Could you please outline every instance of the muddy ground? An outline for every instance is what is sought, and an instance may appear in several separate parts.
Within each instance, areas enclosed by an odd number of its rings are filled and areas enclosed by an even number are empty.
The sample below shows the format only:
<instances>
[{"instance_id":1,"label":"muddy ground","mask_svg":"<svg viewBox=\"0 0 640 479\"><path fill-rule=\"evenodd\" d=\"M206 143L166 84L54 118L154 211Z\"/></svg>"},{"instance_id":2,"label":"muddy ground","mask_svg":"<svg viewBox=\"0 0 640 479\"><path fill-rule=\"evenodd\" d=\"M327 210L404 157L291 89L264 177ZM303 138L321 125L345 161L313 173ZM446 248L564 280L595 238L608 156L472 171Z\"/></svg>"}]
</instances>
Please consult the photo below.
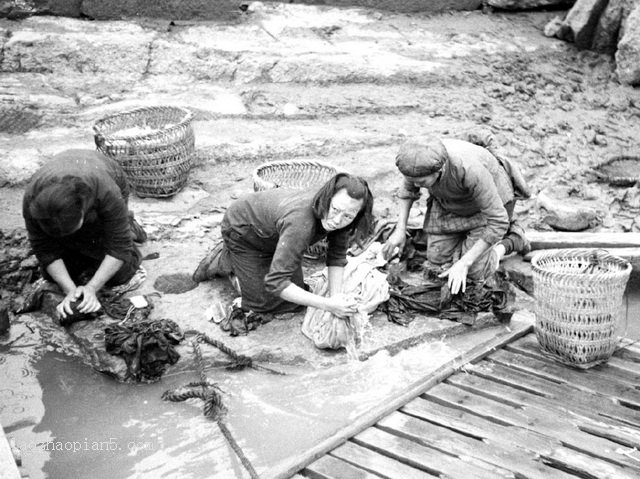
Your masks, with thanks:
<instances>
[{"instance_id":1,"label":"muddy ground","mask_svg":"<svg viewBox=\"0 0 640 479\"><path fill-rule=\"evenodd\" d=\"M253 189L252 173L260 163L281 159L319 159L368 178L376 198L375 211L380 218L394 218L399 177L393 161L400 142L434 135L455 137L480 127L493 133L502 152L519 164L531 186L534 197L519 204L516 211L527 228L549 230L549 212L537 208L537 197L553 198L552 204L588 209L588 231L640 231L640 195L637 186L615 186L595 181L591 168L614 155L637 156L640 125L640 90L618 85L612 59L542 35L544 24L561 12L497 13L467 12L404 15L372 10L271 4L232 23L149 21L96 22L48 17L2 22L3 36L0 119L0 202L3 231L22 227L20 204L23 185L42 163L64 148L94 148L92 124L104 115L139 106L168 104L186 106L195 112L196 155L186 188L171 199L132 199L132 208L150 235L144 253L160 252L160 259L146 263L150 276L141 292L149 294L158 275L180 272L190 274L219 234L218 225L225 208L234 197ZM230 289L213 281L183 295L165 295L153 314L203 321L199 315L214 299L229 299ZM414 210L418 219L423 203Z\"/></svg>"},{"instance_id":2,"label":"muddy ground","mask_svg":"<svg viewBox=\"0 0 640 479\"><path fill-rule=\"evenodd\" d=\"M2 48L0 86L0 227L3 232L22 227L20 204L24 185L39 165L65 148L95 148L91 125L104 115L137 106L170 104L188 107L195 112L196 156L186 188L167 200L132 198L131 206L150 236L143 253L160 253L158 260L145 262L149 276L140 293L155 293L154 281L165 273L191 273L219 234L218 225L227 204L239 195L252 190L252 173L260 163L280 159L318 159L367 177L374 193L377 217L394 218L399 177L393 163L400 142L432 135L457 136L470 129L485 128L493 133L502 151L520 165L535 195L516 208L527 229L551 230L547 213L536 208L537 197L557 196L555 204L589 208L588 231L640 232L640 194L637 186L614 186L595 180L591 168L614 155L639 155L640 90L618 85L611 57L576 50L574 46L542 35L544 24L565 12L416 14L402 15L372 10L274 4L232 23L178 22L139 19L119 22L97 22L47 17L0 22ZM230 339L204 317L212 300L229 300L233 293L225 282L207 282L184 294L167 294L156 300L153 316L173 318L186 328L204 330L230 342L237 350L281 368L335 366L345 363L345 355L316 351L299 332L300 319L272 322L246 337ZM467 326L426 317L405 329L390 323L381 315L373 317L375 333L365 347L371 355L382 347L391 352L469 330ZM14 333L32 346L42 341L55 351L82 356L82 337L92 338L95 327L76 326L78 342L69 343L63 330L36 316L22 318ZM477 328L495 326L489 318ZM180 352L190 358L188 344ZM521 296L521 307L531 305ZM415 209L416 220L424 204Z\"/></svg>"},{"instance_id":3,"label":"muddy ground","mask_svg":"<svg viewBox=\"0 0 640 479\"><path fill-rule=\"evenodd\" d=\"M49 17L0 22L3 34L0 153L0 201L3 231L22 227L20 204L23 185L42 163L64 148L94 148L92 124L104 115L139 106L168 104L189 107L195 114L196 155L186 188L171 199L132 199L132 208L150 235L144 253L160 252L160 259L146 264L150 275L141 293L154 292L153 281L163 273L191 273L218 235L218 224L228 202L253 188L252 173L260 163L281 159L318 159L367 177L376 197L375 212L381 218L394 218L399 177L393 162L400 142L435 135L455 137L480 127L494 134L501 151L521 166L534 194L516 208L527 228L549 230L548 213L535 205L541 192L555 204L588 209L588 231L640 231L640 195L637 187L617 186L595 181L591 168L614 155L638 155L640 123L640 90L618 85L612 59L542 35L544 24L561 12L497 13L467 12L403 15L371 10L272 4L231 23L156 21L93 22ZM228 299L232 291L214 281L183 295L165 295L153 314L190 318L218 298ZM423 203L414 210L418 219Z\"/></svg>"}]
</instances>

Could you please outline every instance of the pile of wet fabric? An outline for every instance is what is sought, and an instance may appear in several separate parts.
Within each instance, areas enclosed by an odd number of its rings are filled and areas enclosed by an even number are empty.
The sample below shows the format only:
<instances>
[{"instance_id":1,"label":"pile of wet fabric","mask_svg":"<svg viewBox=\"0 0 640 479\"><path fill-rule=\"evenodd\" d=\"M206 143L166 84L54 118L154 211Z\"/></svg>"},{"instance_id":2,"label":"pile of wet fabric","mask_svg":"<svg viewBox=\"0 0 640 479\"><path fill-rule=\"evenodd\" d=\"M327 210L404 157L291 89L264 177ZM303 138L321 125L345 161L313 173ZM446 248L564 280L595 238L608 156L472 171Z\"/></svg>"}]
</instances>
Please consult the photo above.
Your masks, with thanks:
<instances>
[{"instance_id":1,"label":"pile of wet fabric","mask_svg":"<svg viewBox=\"0 0 640 479\"><path fill-rule=\"evenodd\" d=\"M223 331L228 332L232 336L239 336L246 335L251 331L255 330L259 326L267 323L273 320L274 316L273 314L265 313L259 313L252 311L245 311L237 304L232 304L228 310L224 319L220 322L220 326Z\"/></svg>"},{"instance_id":2,"label":"pile of wet fabric","mask_svg":"<svg viewBox=\"0 0 640 479\"><path fill-rule=\"evenodd\" d=\"M37 260L30 247L25 231L21 230L16 230L9 232L4 232L0 230L0 300L7 304L15 301L26 287L34 281L40 276Z\"/></svg>"},{"instance_id":3,"label":"pile of wet fabric","mask_svg":"<svg viewBox=\"0 0 640 479\"><path fill-rule=\"evenodd\" d=\"M181 358L175 348L184 338L183 332L175 322L169 319L161 319L159 320L145 320L124 324L111 325L105 328L105 341L106 351L111 354L122 356L126 362L128 375L127 379L139 382L154 382L160 379L167 366L175 364Z\"/></svg>"},{"instance_id":4,"label":"pile of wet fabric","mask_svg":"<svg viewBox=\"0 0 640 479\"><path fill-rule=\"evenodd\" d=\"M343 294L354 296L358 303L358 312L347 318L340 318L327 311L311 307L307 308L302 327L303 334L312 341L315 346L321 349L335 349L346 348L348 352L353 353L355 349L361 342L367 329L370 325L369 316L376 308L389 299L389 286L387 282L386 275L376 268L386 263L380 256L381 243L374 243L358 257L350 257L344 271L343 288ZM328 271L326 268L309 279L312 293L325 297L328 293Z\"/></svg>"},{"instance_id":5,"label":"pile of wet fabric","mask_svg":"<svg viewBox=\"0 0 640 479\"><path fill-rule=\"evenodd\" d=\"M452 296L446 281L426 272L423 281L417 285L408 284L401 279L399 275L390 274L388 278L391 285L389 299L380 307L386 314L389 321L402 325L407 325L415 319L415 313L423 313L444 319L456 321L465 324L474 325L479 312L491 312L501 322L509 321L513 313L515 294L509 282L501 276L496 274L491 280L480 284L469 280L465 291Z\"/></svg>"}]
</instances>

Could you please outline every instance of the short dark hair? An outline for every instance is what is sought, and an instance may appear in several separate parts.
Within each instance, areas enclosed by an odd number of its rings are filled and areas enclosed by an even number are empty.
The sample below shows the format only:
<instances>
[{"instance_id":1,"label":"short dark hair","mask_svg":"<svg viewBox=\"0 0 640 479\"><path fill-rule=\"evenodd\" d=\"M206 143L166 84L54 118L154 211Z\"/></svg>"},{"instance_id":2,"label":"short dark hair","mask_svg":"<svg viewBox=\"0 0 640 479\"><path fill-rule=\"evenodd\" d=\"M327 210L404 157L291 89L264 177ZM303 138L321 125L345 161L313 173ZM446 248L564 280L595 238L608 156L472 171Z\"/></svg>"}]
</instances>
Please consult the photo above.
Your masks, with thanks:
<instances>
[{"instance_id":1,"label":"short dark hair","mask_svg":"<svg viewBox=\"0 0 640 479\"><path fill-rule=\"evenodd\" d=\"M81 179L68 175L61 178L53 180L36 195L28 206L31 216L38 224L46 234L55 237L62 237L71 234L80 222L87 210L90 193L89 187Z\"/></svg>"},{"instance_id":2,"label":"short dark hair","mask_svg":"<svg viewBox=\"0 0 640 479\"><path fill-rule=\"evenodd\" d=\"M313 198L312 206L314 214L317 218L324 218L328 213L333 196L341 189L345 189L347 194L352 198L358 200L363 200L362 207L354 219L349 225L345 227L354 236L354 240L359 244L370 234L373 221L373 196L366 181L362 177L356 176L346 173L338 173L323 185Z\"/></svg>"}]
</instances>

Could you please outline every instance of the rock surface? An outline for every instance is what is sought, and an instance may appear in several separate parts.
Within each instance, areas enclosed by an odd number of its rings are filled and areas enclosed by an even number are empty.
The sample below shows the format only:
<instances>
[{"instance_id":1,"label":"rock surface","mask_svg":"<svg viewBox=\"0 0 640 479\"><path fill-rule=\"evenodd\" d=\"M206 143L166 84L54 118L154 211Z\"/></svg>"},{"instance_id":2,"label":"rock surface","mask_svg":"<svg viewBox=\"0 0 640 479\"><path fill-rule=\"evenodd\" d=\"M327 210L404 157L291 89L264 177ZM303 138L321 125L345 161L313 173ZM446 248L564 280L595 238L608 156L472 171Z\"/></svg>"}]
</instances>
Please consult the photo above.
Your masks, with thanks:
<instances>
[{"instance_id":1,"label":"rock surface","mask_svg":"<svg viewBox=\"0 0 640 479\"><path fill-rule=\"evenodd\" d=\"M635 6L627 18L624 33L618 45L618 49L616 53L617 71L618 76L621 82L625 84L636 86L640 85L640 2L636 2Z\"/></svg>"},{"instance_id":2,"label":"rock surface","mask_svg":"<svg viewBox=\"0 0 640 479\"><path fill-rule=\"evenodd\" d=\"M526 10L540 8L554 7L571 6L576 0L487 0L486 4L492 7L508 10Z\"/></svg>"},{"instance_id":3,"label":"rock surface","mask_svg":"<svg viewBox=\"0 0 640 479\"><path fill-rule=\"evenodd\" d=\"M633 7L636 2L635 0L610 0L600 18L594 34L592 45L593 50L606 53L614 53L618 47L618 43L623 36L626 20Z\"/></svg>"}]
</instances>

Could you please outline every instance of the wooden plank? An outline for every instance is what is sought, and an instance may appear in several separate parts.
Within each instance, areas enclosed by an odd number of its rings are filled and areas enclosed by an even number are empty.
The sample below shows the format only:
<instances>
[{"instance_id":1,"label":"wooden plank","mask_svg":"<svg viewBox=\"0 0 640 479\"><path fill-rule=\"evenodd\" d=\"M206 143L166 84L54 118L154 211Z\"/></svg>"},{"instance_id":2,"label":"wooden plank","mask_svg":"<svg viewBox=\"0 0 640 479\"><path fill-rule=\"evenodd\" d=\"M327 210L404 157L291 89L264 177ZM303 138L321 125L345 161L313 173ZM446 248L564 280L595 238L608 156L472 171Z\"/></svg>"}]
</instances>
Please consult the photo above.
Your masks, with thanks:
<instances>
[{"instance_id":1,"label":"wooden plank","mask_svg":"<svg viewBox=\"0 0 640 479\"><path fill-rule=\"evenodd\" d=\"M640 387L640 364L633 366L634 363L630 363L629 367L620 368L615 366L615 357L612 360L604 364L591 368L586 372L590 375L595 375L616 382L623 382L634 388ZM548 357L544 355L536 338L532 333L510 344L504 349L529 356L545 361L549 361Z\"/></svg>"},{"instance_id":2,"label":"wooden plank","mask_svg":"<svg viewBox=\"0 0 640 479\"><path fill-rule=\"evenodd\" d=\"M470 461L462 461L459 457L451 456L403 437L392 434L377 428L371 427L354 437L352 441L360 445L392 458L400 462L424 471L435 476L444 476L453 479L493 479L499 477L514 479L514 474L500 467L486 463L482 466L474 464Z\"/></svg>"},{"instance_id":3,"label":"wooden plank","mask_svg":"<svg viewBox=\"0 0 640 479\"><path fill-rule=\"evenodd\" d=\"M573 423L565 417L550 414L546 411L533 408L520 409L477 395L468 392L448 384L439 384L423 395L450 407L457 407L495 422L506 423L552 437L558 437L564 445L593 456L625 466L638 467L638 472L640 476L640 466L627 456L611 454L619 445L606 439L593 436L582 431Z\"/></svg>"},{"instance_id":4,"label":"wooden plank","mask_svg":"<svg viewBox=\"0 0 640 479\"><path fill-rule=\"evenodd\" d=\"M548 414L558 416L559 420L573 425L579 430L598 437L604 438L628 447L640 449L640 432L635 428L631 428L618 422L612 422L606 423L594 413L586 409L581 410L575 403L570 395L566 395L564 401L555 401L513 388L486 378L469 374L456 374L448 379L447 383L455 386L465 391L503 403L510 404L526 413L531 417L535 411L537 416Z\"/></svg>"},{"instance_id":5,"label":"wooden plank","mask_svg":"<svg viewBox=\"0 0 640 479\"><path fill-rule=\"evenodd\" d=\"M540 434L539 432L514 426L503 426L484 419L477 415L454 407L450 407L419 397L402 408L402 412L464 434L481 439L489 444L495 444L505 449L514 448L526 450L541 457L553 457L558 451L562 451L566 454L582 454L572 448L567 448L561 445L562 432L554 433L553 437ZM572 469L563 466L562 462L552 461L543 461L546 465L568 471ZM580 477L595 478L587 471L582 471ZM603 453L615 453L610 449L604 449Z\"/></svg>"},{"instance_id":6,"label":"wooden plank","mask_svg":"<svg viewBox=\"0 0 640 479\"><path fill-rule=\"evenodd\" d=\"M570 397L571 408L575 407L585 414L591 414L594 418L603 419L601 418L611 419L631 426L640 428L640 415L637 411L620 405L612 401L603 401L602 397L591 394L586 394L581 390L573 388L570 384L553 382L535 375L497 363L484 360L478 363L464 367L466 372L504 384L509 386L553 401L565 406Z\"/></svg>"},{"instance_id":7,"label":"wooden plank","mask_svg":"<svg viewBox=\"0 0 640 479\"><path fill-rule=\"evenodd\" d=\"M575 479L575 476L569 475L564 472L545 465L537 459L539 454L517 447L512 444L503 446L487 441L475 439L448 429L400 412L395 412L378 423L377 427L392 433L430 447L436 448L459 457L471 456L477 460L489 463L506 468L516 473L516 477L525 477L529 479Z\"/></svg>"},{"instance_id":8,"label":"wooden plank","mask_svg":"<svg viewBox=\"0 0 640 479\"><path fill-rule=\"evenodd\" d=\"M549 360L540 360L508 351L500 350L491 355L490 361L520 369L543 378L560 383L569 383L575 388L586 392L600 395L614 400L623 405L636 409L640 409L640 391L625 384L618 384L594 375L589 375L588 371L575 369Z\"/></svg>"},{"instance_id":9,"label":"wooden plank","mask_svg":"<svg viewBox=\"0 0 640 479\"><path fill-rule=\"evenodd\" d=\"M331 452L331 455L370 472L374 472L382 477L390 479L423 479L437 477L415 468L409 466L349 441L340 446Z\"/></svg>"},{"instance_id":10,"label":"wooden plank","mask_svg":"<svg viewBox=\"0 0 640 479\"><path fill-rule=\"evenodd\" d=\"M636 343L629 340L623 340L615 352L614 351L613 357L621 359L630 363L640 363L640 349Z\"/></svg>"},{"instance_id":11,"label":"wooden plank","mask_svg":"<svg viewBox=\"0 0 640 479\"><path fill-rule=\"evenodd\" d=\"M532 250L549 249L580 248L635 248L640 247L640 233L598 232L599 233L585 232L543 232L530 230L526 232L526 236L531 243Z\"/></svg>"},{"instance_id":12,"label":"wooden plank","mask_svg":"<svg viewBox=\"0 0 640 479\"><path fill-rule=\"evenodd\" d=\"M365 429L373 425L386 415L404 405L458 370L469 362L479 360L512 341L531 332L534 319L532 314L524 311L517 311L509 326L490 340L471 348L437 369L427 376L411 384L402 392L395 397L370 409L347 425L311 448L289 459L274 469L266 471L262 474L262 479L286 479L341 444Z\"/></svg>"},{"instance_id":13,"label":"wooden plank","mask_svg":"<svg viewBox=\"0 0 640 479\"><path fill-rule=\"evenodd\" d=\"M569 449L562 448L554 450L552 454L542 456L542 460L548 464L563 468L566 470L576 472L581 477L585 477L601 479L637 479L639 472L605 462L596 460L592 457Z\"/></svg>"},{"instance_id":14,"label":"wooden plank","mask_svg":"<svg viewBox=\"0 0 640 479\"><path fill-rule=\"evenodd\" d=\"M557 438L548 437L535 431L529 431L504 423L499 424L494 422L488 421L477 415L458 408L453 408L423 398L419 398L412 401L402 408L402 412L461 433L471 437L495 443L503 447L517 447L537 453L549 453L554 449L562 445Z\"/></svg>"},{"instance_id":15,"label":"wooden plank","mask_svg":"<svg viewBox=\"0 0 640 479\"><path fill-rule=\"evenodd\" d=\"M5 435L2 425L0 425L0 479L20 479L21 475L13 455L10 444Z\"/></svg>"},{"instance_id":16,"label":"wooden plank","mask_svg":"<svg viewBox=\"0 0 640 479\"><path fill-rule=\"evenodd\" d=\"M366 471L341 460L330 455L325 455L307 467L303 472L305 476L311 479L379 479L380 476L372 474Z\"/></svg>"}]
</instances>

